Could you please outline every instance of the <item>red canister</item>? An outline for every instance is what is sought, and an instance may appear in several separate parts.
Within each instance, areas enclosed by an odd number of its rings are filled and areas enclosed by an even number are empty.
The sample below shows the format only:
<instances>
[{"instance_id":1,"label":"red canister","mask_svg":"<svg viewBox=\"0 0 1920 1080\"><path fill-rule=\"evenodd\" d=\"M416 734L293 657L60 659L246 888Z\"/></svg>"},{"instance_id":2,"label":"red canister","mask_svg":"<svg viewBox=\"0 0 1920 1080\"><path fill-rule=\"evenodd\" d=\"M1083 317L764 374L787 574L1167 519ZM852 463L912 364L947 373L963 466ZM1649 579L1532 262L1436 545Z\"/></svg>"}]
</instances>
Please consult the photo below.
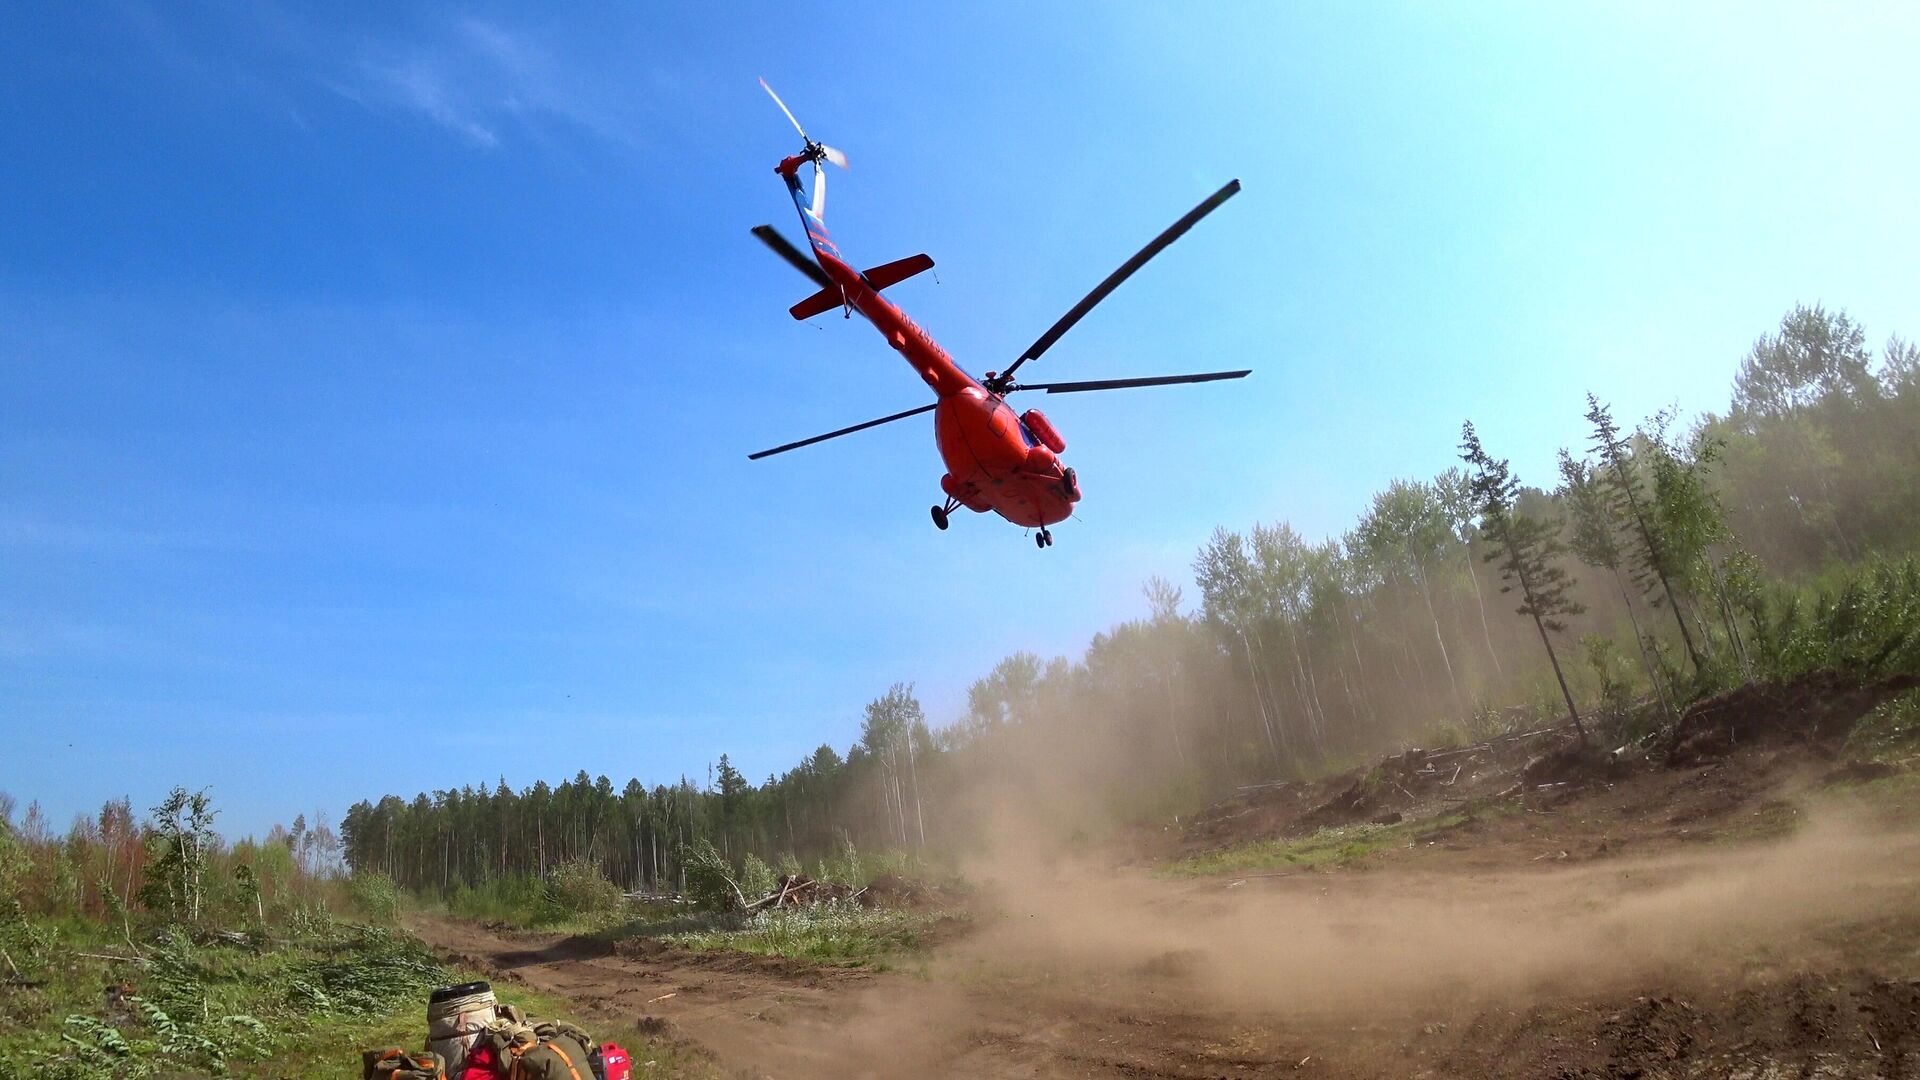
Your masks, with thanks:
<instances>
[{"instance_id":1,"label":"red canister","mask_svg":"<svg viewBox=\"0 0 1920 1080\"><path fill-rule=\"evenodd\" d=\"M617 1044L609 1042L601 1044L600 1049L606 1080L631 1080L631 1059L627 1052Z\"/></svg>"}]
</instances>

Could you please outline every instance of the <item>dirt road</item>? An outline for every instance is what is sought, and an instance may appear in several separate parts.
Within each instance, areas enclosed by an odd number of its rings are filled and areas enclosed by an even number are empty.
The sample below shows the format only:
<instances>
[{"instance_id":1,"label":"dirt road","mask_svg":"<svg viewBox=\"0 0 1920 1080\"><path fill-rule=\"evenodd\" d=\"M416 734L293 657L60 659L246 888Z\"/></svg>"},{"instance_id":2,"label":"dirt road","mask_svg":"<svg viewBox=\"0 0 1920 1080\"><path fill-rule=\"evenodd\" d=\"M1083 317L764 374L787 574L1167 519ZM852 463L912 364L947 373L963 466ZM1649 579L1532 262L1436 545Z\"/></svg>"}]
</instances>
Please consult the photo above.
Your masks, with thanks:
<instances>
[{"instance_id":1,"label":"dirt road","mask_svg":"<svg viewBox=\"0 0 1920 1080\"><path fill-rule=\"evenodd\" d=\"M1661 774L1647 786L1617 785L1537 813L1516 813L1337 872L1173 882L1098 866L1012 859L987 870L991 911L971 934L938 950L924 971L875 973L737 956L686 953L645 942L602 943L484 931L440 922L418 927L437 947L576 1002L587 1012L649 1024L702 1049L729 1075L816 1078L887 1077L1920 1076L1920 834L1864 822L1841 805L1804 800L1763 769L1758 779L1721 769ZM1784 807L1811 816L1785 841L1742 838Z\"/></svg>"}]
</instances>

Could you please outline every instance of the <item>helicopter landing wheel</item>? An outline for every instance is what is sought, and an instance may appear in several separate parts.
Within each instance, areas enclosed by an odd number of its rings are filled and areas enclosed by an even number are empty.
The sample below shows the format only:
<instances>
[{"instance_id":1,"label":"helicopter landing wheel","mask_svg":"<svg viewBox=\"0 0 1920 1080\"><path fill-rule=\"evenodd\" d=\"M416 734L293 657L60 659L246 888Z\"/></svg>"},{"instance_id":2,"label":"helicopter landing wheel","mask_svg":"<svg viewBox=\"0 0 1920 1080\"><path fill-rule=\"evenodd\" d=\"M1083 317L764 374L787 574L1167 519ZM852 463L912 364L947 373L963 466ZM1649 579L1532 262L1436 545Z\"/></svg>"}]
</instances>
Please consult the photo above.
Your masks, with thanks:
<instances>
[{"instance_id":1,"label":"helicopter landing wheel","mask_svg":"<svg viewBox=\"0 0 1920 1080\"><path fill-rule=\"evenodd\" d=\"M1042 528L1035 536L1036 547L1043 549L1052 546L1053 540L1049 530Z\"/></svg>"},{"instance_id":2,"label":"helicopter landing wheel","mask_svg":"<svg viewBox=\"0 0 1920 1080\"><path fill-rule=\"evenodd\" d=\"M932 521L939 530L944 531L949 527L949 511L941 506L932 506L931 511Z\"/></svg>"}]
</instances>

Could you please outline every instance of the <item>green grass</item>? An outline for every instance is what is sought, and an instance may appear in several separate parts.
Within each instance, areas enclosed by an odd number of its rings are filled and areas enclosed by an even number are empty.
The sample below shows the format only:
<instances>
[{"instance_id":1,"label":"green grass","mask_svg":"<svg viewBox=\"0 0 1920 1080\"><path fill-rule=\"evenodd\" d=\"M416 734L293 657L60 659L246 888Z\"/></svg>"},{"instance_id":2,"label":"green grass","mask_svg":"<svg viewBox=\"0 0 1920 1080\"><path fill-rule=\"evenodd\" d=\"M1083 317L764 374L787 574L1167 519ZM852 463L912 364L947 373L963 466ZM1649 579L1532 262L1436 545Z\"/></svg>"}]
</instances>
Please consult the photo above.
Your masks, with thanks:
<instances>
[{"instance_id":1,"label":"green grass","mask_svg":"<svg viewBox=\"0 0 1920 1080\"><path fill-rule=\"evenodd\" d=\"M676 906L635 905L629 918L593 930L584 935L609 941L637 938L665 938L682 934L738 929L744 921L739 914L703 910L689 906Z\"/></svg>"},{"instance_id":2,"label":"green grass","mask_svg":"<svg viewBox=\"0 0 1920 1080\"><path fill-rule=\"evenodd\" d=\"M1920 757L1920 692L1906 694L1881 705L1862 718L1850 733L1843 749L1843 756L1853 760L1898 762Z\"/></svg>"},{"instance_id":3,"label":"green grass","mask_svg":"<svg viewBox=\"0 0 1920 1080\"><path fill-rule=\"evenodd\" d=\"M101 957L129 957L131 948L98 924L45 923L44 985L0 989L0 1011L12 1021L0 1035L0 1076L67 1077L255 1074L260 1063L330 1033L371 1046L385 1017L409 1002L423 1014L426 991L447 981L448 973L416 939L384 929L336 924L321 918L298 928L275 928L288 936L265 944L192 944L184 931L162 931L139 939L142 961ZM333 1074L353 1068L357 1048L333 1062Z\"/></svg>"},{"instance_id":4,"label":"green grass","mask_svg":"<svg viewBox=\"0 0 1920 1080\"><path fill-rule=\"evenodd\" d=\"M1802 808L1789 801L1774 799L1762 803L1740 820L1716 831L1713 838L1719 841L1742 842L1766 841L1782 839L1798 831L1806 818Z\"/></svg>"},{"instance_id":5,"label":"green grass","mask_svg":"<svg viewBox=\"0 0 1920 1080\"><path fill-rule=\"evenodd\" d=\"M663 940L692 949L731 951L845 965L878 965L898 956L916 954L929 947L938 928L964 921L965 915L865 909L849 905L825 904L813 907L761 912L741 922L657 935Z\"/></svg>"},{"instance_id":6,"label":"green grass","mask_svg":"<svg viewBox=\"0 0 1920 1080\"><path fill-rule=\"evenodd\" d=\"M1423 822L1388 825L1360 824L1323 829L1303 838L1292 840L1275 838L1256 840L1170 862L1159 868L1160 875L1175 877L1197 877L1297 869L1308 870L1352 865L1388 848L1397 847L1466 822L1465 814L1454 814Z\"/></svg>"},{"instance_id":7,"label":"green grass","mask_svg":"<svg viewBox=\"0 0 1920 1080\"><path fill-rule=\"evenodd\" d=\"M155 1076L224 1075L326 1080L357 1074L361 1050L389 1046L424 1047L426 996L433 987L485 977L479 973L447 969L416 939L401 932L322 921L277 939L265 948L226 944L192 945L180 936L165 942L135 934L146 963L101 958L131 955L126 942L101 924L68 918L31 923L44 945L30 976L41 985L0 984L0 1079L77 1080L108 1076L123 1080ZM495 993L535 1015L577 1019L599 1038L618 1042L634 1054L637 1076L711 1076L702 1063L630 1027L584 1017L564 1002L504 984ZM110 1000L103 987L127 987L131 999Z\"/></svg>"},{"instance_id":8,"label":"green grass","mask_svg":"<svg viewBox=\"0 0 1920 1080\"><path fill-rule=\"evenodd\" d=\"M1817 797L1820 803L1858 814L1875 825L1885 828L1920 828L1920 772L1910 769L1891 776L1865 781L1842 781L1825 788Z\"/></svg>"}]
</instances>

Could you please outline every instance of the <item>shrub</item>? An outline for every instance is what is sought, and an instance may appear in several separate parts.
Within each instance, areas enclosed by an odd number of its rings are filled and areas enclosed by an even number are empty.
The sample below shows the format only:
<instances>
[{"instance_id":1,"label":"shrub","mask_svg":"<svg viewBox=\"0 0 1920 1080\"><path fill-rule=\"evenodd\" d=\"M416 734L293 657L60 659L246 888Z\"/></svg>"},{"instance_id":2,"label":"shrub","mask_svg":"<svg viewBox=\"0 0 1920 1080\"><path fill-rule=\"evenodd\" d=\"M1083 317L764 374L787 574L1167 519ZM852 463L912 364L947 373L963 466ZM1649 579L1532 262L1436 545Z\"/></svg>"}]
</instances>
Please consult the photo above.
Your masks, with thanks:
<instances>
[{"instance_id":1,"label":"shrub","mask_svg":"<svg viewBox=\"0 0 1920 1080\"><path fill-rule=\"evenodd\" d=\"M1600 634L1588 634L1581 639L1582 647L1597 684L1597 710L1608 725L1620 725L1634 705L1634 693L1630 670L1622 652L1612 639Z\"/></svg>"},{"instance_id":2,"label":"shrub","mask_svg":"<svg viewBox=\"0 0 1920 1080\"><path fill-rule=\"evenodd\" d=\"M835 857L822 857L815 877L820 880L856 887L865 883L860 854L850 839L843 837L840 849Z\"/></svg>"},{"instance_id":3,"label":"shrub","mask_svg":"<svg viewBox=\"0 0 1920 1080\"><path fill-rule=\"evenodd\" d=\"M1870 712L1857 723L1845 745L1845 754L1849 757L1884 760L1908 756L1920 740L1920 692L1913 692L1885 703Z\"/></svg>"},{"instance_id":4,"label":"shrub","mask_svg":"<svg viewBox=\"0 0 1920 1080\"><path fill-rule=\"evenodd\" d=\"M619 887L606 878L595 861L587 858L575 858L562 863L548 873L548 894L554 906L566 913L592 915L619 911L623 902L623 895Z\"/></svg>"},{"instance_id":5,"label":"shrub","mask_svg":"<svg viewBox=\"0 0 1920 1080\"><path fill-rule=\"evenodd\" d=\"M1910 558L1900 563L1882 563L1851 571L1834 584L1813 590L1775 589L1749 599L1746 612L1751 629L1749 646L1757 666L1765 676L1782 681L1822 668L1870 676L1920 671L1920 561Z\"/></svg>"},{"instance_id":6,"label":"shrub","mask_svg":"<svg viewBox=\"0 0 1920 1080\"><path fill-rule=\"evenodd\" d=\"M725 910L736 900L735 885L729 867L710 842L702 838L686 846L683 851L683 864L688 898L697 906L711 910Z\"/></svg>"},{"instance_id":7,"label":"shrub","mask_svg":"<svg viewBox=\"0 0 1920 1080\"><path fill-rule=\"evenodd\" d=\"M346 881L348 899L353 909L369 921L380 925L389 926L397 924L400 910L400 891L394 880L381 872L361 870L354 873Z\"/></svg>"},{"instance_id":8,"label":"shrub","mask_svg":"<svg viewBox=\"0 0 1920 1080\"><path fill-rule=\"evenodd\" d=\"M446 898L448 912L460 917L483 922L503 922L524 926L531 926L553 921L563 916L551 899L544 883L537 878L516 874L493 879L477 886L457 885Z\"/></svg>"},{"instance_id":9,"label":"shrub","mask_svg":"<svg viewBox=\"0 0 1920 1080\"><path fill-rule=\"evenodd\" d=\"M750 900L762 897L773 891L775 884L775 874L767 864L753 853L749 852L744 856L739 877L739 883L742 893Z\"/></svg>"}]
</instances>

